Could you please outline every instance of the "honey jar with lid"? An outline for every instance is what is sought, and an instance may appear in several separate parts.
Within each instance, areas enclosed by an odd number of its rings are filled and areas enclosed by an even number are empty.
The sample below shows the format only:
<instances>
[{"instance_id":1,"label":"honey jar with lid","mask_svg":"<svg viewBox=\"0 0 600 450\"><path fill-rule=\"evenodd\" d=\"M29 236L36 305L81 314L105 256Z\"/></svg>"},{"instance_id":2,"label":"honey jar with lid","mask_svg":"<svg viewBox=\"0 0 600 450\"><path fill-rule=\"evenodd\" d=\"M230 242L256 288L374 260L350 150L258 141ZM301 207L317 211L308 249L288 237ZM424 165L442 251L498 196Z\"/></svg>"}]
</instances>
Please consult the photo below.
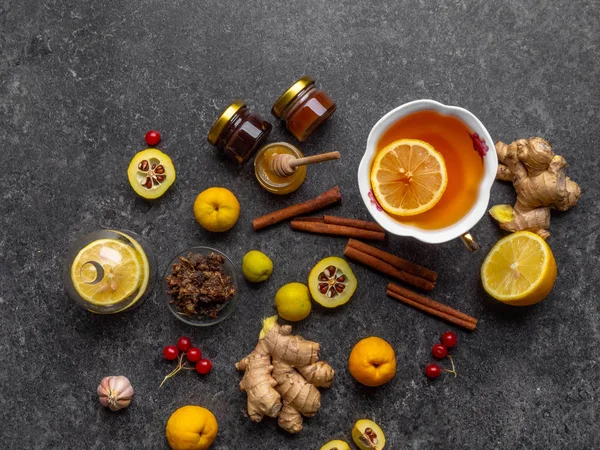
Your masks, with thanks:
<instances>
[{"instance_id":1,"label":"honey jar with lid","mask_svg":"<svg viewBox=\"0 0 600 450\"><path fill-rule=\"evenodd\" d=\"M208 135L208 142L223 151L227 157L238 165L242 165L251 158L262 145L271 132L272 125L266 121L259 115L250 111L245 102L241 100L234 100L220 115L211 128Z\"/></svg>"},{"instance_id":2,"label":"honey jar with lid","mask_svg":"<svg viewBox=\"0 0 600 450\"><path fill-rule=\"evenodd\" d=\"M313 79L309 76L304 76L294 83L290 88L285 91L272 107L272 114L276 117L284 121L288 130L295 136L298 141L303 142L323 123L336 111L336 103L322 90L316 87Z\"/></svg>"}]
</instances>

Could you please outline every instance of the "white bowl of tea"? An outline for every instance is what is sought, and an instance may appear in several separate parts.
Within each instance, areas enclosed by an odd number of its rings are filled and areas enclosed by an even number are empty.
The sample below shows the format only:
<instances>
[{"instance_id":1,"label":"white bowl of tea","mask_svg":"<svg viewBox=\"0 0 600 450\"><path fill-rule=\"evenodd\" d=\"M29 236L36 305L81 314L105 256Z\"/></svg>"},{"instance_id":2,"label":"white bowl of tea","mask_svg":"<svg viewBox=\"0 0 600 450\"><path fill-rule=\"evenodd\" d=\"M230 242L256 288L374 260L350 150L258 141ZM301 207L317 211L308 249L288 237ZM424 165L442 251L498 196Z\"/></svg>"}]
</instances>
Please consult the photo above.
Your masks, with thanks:
<instances>
[{"instance_id":1,"label":"white bowl of tea","mask_svg":"<svg viewBox=\"0 0 600 450\"><path fill-rule=\"evenodd\" d=\"M441 243L466 235L484 215L488 206L491 187L495 179L498 163L493 141L483 124L468 110L454 106L448 106L432 100L417 100L402 105L387 113L375 124L368 137L366 149L358 170L358 183L362 199L372 217L391 234L402 236L410 236L428 243ZM411 139L425 142L442 156L447 177L447 184L439 200L429 210L413 215L399 215L388 212L382 206L374 192L371 180L373 165L378 153L403 139ZM393 172L388 172L386 180L398 182ZM393 184L388 184L386 192L393 192ZM402 180L406 179L404 169L399 169L403 173Z\"/></svg>"}]
</instances>

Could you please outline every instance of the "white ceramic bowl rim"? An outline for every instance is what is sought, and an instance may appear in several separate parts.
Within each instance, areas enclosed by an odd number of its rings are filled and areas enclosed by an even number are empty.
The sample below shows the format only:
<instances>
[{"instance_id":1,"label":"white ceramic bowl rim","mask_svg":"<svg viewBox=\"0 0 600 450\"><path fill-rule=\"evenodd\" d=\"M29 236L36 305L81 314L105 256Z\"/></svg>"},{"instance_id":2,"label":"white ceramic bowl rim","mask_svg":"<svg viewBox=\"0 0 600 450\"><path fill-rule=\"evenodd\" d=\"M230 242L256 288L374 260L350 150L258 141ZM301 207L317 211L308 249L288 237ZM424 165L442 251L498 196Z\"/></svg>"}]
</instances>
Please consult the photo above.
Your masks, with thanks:
<instances>
[{"instance_id":1,"label":"white ceramic bowl rim","mask_svg":"<svg viewBox=\"0 0 600 450\"><path fill-rule=\"evenodd\" d=\"M366 149L358 169L358 181L361 197L372 217L385 229L392 234L402 236L411 236L428 243L442 243L456 238L468 232L476 225L486 212L489 203L490 191L496 176L498 162L493 141L487 130L477 117L469 111L461 107L445 105L434 100L424 99L410 102L402 105L385 114L373 127L368 137ZM442 114L456 117L463 122L487 144L488 151L484 158L484 175L480 183L477 200L469 212L457 222L445 228L433 230L427 230L400 223L394 220L382 211L372 196L370 180L370 174L371 162L375 154L378 141L387 129L401 118L409 114L424 110L432 110Z\"/></svg>"}]
</instances>

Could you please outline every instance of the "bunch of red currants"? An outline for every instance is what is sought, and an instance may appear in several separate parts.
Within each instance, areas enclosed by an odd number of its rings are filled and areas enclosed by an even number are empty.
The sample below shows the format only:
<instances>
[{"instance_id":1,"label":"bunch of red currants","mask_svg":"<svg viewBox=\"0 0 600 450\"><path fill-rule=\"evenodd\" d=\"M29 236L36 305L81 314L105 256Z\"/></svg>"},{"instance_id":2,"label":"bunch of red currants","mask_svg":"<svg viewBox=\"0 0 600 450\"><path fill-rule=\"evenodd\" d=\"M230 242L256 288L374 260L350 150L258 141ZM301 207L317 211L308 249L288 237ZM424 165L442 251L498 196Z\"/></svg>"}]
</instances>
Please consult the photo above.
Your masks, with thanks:
<instances>
[{"instance_id":1,"label":"bunch of red currants","mask_svg":"<svg viewBox=\"0 0 600 450\"><path fill-rule=\"evenodd\" d=\"M444 372L453 373L456 377L456 373L452 357L448 354L448 350L455 347L457 343L457 337L455 333L449 331L444 333L441 337L441 343L434 344L432 348L432 353L434 357L441 360L447 357L450 359L452 366L452 370L441 369L439 365L434 363L428 365L425 369L425 373L428 378L433 379L437 378Z\"/></svg>"},{"instance_id":2,"label":"bunch of red currants","mask_svg":"<svg viewBox=\"0 0 600 450\"><path fill-rule=\"evenodd\" d=\"M200 349L193 346L190 338L184 336L179 338L176 345L168 345L163 350L163 355L167 360L172 361L178 359L178 367L166 377L164 381L174 375L179 371L183 369L193 370L193 367L187 367L187 362L188 362L195 366L195 370L202 375L208 374L212 368L212 364L210 360L202 357L202 353ZM182 361L185 356L186 362Z\"/></svg>"}]
</instances>

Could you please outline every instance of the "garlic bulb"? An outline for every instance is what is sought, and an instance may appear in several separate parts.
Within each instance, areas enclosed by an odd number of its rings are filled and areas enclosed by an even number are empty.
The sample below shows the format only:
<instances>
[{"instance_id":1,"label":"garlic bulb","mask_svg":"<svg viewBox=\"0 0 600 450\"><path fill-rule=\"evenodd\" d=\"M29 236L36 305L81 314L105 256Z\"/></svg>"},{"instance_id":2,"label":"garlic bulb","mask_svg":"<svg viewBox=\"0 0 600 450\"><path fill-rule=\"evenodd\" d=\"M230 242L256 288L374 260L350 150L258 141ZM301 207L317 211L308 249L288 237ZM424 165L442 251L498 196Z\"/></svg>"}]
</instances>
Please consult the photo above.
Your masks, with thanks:
<instances>
[{"instance_id":1,"label":"garlic bulb","mask_svg":"<svg viewBox=\"0 0 600 450\"><path fill-rule=\"evenodd\" d=\"M103 378L97 390L100 402L104 406L110 408L113 412L129 406L134 392L133 388L128 378L121 376L111 376Z\"/></svg>"}]
</instances>

